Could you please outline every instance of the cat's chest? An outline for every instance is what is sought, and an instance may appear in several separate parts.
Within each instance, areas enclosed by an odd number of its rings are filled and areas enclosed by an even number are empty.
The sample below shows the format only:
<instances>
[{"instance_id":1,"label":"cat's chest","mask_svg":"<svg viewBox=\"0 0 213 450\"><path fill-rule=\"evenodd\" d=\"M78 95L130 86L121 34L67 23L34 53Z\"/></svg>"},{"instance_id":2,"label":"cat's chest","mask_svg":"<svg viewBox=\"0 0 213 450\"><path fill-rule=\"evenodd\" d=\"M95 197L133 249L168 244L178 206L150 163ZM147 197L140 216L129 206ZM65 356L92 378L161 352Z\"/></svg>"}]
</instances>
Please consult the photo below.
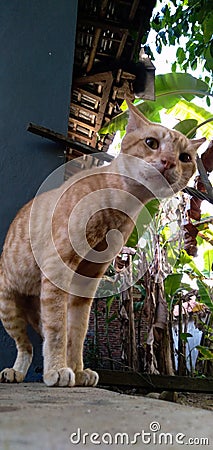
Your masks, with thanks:
<instances>
[{"instance_id":1,"label":"cat's chest","mask_svg":"<svg viewBox=\"0 0 213 450\"><path fill-rule=\"evenodd\" d=\"M6 248L2 256L2 265L3 271L6 277L8 287L13 289L13 290L26 295L39 295L40 289L40 271L38 266L31 251L25 251L25 247L21 250L15 252L10 248Z\"/></svg>"},{"instance_id":2,"label":"cat's chest","mask_svg":"<svg viewBox=\"0 0 213 450\"><path fill-rule=\"evenodd\" d=\"M29 265L27 269L27 267L21 266L23 267L16 267L15 271L11 269L11 270L7 271L7 283L13 290L25 295L29 296L39 296L40 294L40 280L41 280L39 268L34 266L33 270L31 271Z\"/></svg>"}]
</instances>

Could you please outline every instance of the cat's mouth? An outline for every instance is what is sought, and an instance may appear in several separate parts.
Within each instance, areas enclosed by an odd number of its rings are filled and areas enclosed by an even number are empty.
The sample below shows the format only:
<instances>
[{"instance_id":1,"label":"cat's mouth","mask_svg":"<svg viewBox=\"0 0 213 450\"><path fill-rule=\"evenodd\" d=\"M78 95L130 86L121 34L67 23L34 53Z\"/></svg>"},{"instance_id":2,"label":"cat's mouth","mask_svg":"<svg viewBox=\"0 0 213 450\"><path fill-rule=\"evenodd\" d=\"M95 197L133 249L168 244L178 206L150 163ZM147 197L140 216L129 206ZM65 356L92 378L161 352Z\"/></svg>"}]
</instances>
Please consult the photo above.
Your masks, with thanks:
<instances>
[{"instance_id":1,"label":"cat's mouth","mask_svg":"<svg viewBox=\"0 0 213 450\"><path fill-rule=\"evenodd\" d=\"M165 167L165 165L159 162L156 164L157 163L152 164L163 176L167 181L170 185L177 182L179 177L178 178L178 173L175 168L176 167L169 168Z\"/></svg>"}]
</instances>

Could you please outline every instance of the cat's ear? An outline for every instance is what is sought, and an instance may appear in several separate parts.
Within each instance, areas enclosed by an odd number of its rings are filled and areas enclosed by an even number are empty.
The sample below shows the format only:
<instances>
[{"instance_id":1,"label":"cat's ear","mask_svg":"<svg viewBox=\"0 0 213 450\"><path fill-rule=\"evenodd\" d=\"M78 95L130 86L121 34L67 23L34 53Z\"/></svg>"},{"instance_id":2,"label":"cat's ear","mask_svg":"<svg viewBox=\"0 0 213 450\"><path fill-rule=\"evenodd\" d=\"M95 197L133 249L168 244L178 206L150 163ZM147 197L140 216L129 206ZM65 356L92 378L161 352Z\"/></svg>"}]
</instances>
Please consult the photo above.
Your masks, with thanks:
<instances>
[{"instance_id":1,"label":"cat's ear","mask_svg":"<svg viewBox=\"0 0 213 450\"><path fill-rule=\"evenodd\" d=\"M141 113L139 111L127 98L126 100L129 110L129 116L128 123L126 129L126 133L129 133L136 130L138 128L140 128L145 125L151 125L151 122Z\"/></svg>"},{"instance_id":2,"label":"cat's ear","mask_svg":"<svg viewBox=\"0 0 213 450\"><path fill-rule=\"evenodd\" d=\"M194 148L195 152L206 140L206 138L204 137L197 139L189 139L190 142Z\"/></svg>"}]
</instances>

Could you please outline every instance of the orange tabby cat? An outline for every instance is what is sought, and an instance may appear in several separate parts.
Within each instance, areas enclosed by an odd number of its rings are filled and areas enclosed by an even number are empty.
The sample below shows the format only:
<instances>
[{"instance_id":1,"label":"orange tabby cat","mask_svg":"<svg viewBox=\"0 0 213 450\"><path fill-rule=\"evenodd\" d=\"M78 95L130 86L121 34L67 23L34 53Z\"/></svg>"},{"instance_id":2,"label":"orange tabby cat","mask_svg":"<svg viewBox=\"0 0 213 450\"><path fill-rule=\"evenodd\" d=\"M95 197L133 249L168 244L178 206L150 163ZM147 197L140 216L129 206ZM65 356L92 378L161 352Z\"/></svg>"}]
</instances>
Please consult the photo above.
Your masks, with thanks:
<instances>
[{"instance_id":1,"label":"orange tabby cat","mask_svg":"<svg viewBox=\"0 0 213 450\"><path fill-rule=\"evenodd\" d=\"M32 361L32 346L27 336L26 327L29 322L43 337L44 381L48 386L71 386L78 385L95 386L98 381L98 374L92 370L83 368L83 344L87 330L91 304L101 278L112 260L120 250L132 231L136 219L143 205L154 197L167 197L184 188L195 171L196 150L204 140L189 140L177 131L172 131L158 124L153 124L143 117L133 105L129 104L129 120L126 134L122 143L122 152L110 165L81 172L64 183L61 187L39 195L21 209L9 228L0 262L0 317L5 328L15 341L17 348L17 357L13 368L3 370L0 374L0 382L22 382Z\"/></svg>"}]
</instances>

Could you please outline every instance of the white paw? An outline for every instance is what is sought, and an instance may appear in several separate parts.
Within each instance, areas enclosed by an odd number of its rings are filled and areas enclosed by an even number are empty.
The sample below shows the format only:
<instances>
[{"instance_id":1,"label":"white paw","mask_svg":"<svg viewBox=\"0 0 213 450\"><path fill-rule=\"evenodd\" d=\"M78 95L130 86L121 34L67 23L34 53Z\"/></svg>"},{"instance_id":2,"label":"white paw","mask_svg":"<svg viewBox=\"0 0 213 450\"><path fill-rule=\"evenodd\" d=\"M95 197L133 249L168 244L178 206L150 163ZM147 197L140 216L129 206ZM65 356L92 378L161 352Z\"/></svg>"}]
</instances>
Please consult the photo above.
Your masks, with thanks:
<instances>
[{"instance_id":1,"label":"white paw","mask_svg":"<svg viewBox=\"0 0 213 450\"><path fill-rule=\"evenodd\" d=\"M71 368L61 368L59 369L53 369L45 373L43 377L44 381L44 383L48 386L54 386L67 387L65 386L71 387L75 385L75 375Z\"/></svg>"},{"instance_id":2,"label":"white paw","mask_svg":"<svg viewBox=\"0 0 213 450\"><path fill-rule=\"evenodd\" d=\"M96 386L98 382L99 378L97 372L93 371L90 369L85 369L85 370L78 372L75 373L75 385L78 386Z\"/></svg>"},{"instance_id":3,"label":"white paw","mask_svg":"<svg viewBox=\"0 0 213 450\"><path fill-rule=\"evenodd\" d=\"M0 372L0 382L3 383L19 383L24 381L25 375L22 373L13 369L14 368L6 368Z\"/></svg>"}]
</instances>

